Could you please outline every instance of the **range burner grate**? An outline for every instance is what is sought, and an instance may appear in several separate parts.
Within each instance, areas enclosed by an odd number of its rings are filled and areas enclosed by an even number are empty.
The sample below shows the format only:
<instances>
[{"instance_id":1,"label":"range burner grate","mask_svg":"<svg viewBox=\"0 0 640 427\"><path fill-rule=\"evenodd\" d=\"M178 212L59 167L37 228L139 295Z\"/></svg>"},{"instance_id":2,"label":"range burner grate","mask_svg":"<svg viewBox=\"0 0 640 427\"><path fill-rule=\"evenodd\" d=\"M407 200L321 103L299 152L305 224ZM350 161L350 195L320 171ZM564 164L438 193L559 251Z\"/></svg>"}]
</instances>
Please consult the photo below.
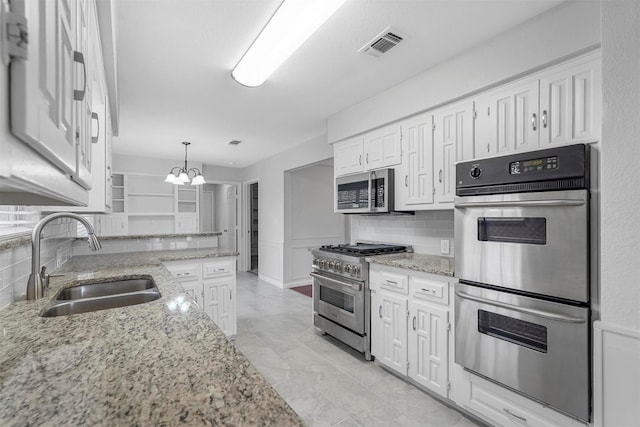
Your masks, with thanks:
<instances>
[{"instance_id":1,"label":"range burner grate","mask_svg":"<svg viewBox=\"0 0 640 427\"><path fill-rule=\"evenodd\" d=\"M320 250L329 252L359 255L373 255L406 252L407 246L380 244L358 243L354 245L345 244L341 245L329 245L321 246Z\"/></svg>"}]
</instances>

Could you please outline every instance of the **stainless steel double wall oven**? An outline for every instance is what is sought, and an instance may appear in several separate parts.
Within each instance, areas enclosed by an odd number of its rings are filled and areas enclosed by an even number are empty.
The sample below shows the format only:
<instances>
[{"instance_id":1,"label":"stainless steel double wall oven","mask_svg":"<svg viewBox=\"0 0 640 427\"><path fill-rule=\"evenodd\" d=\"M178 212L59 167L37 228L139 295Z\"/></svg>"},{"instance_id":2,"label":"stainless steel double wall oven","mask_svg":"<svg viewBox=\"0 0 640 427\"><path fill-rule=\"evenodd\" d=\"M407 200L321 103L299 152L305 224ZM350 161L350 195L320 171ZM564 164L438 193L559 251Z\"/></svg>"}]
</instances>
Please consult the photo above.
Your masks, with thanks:
<instances>
[{"instance_id":1,"label":"stainless steel double wall oven","mask_svg":"<svg viewBox=\"0 0 640 427\"><path fill-rule=\"evenodd\" d=\"M456 259L455 316L456 362L467 369L508 387L578 419L588 421L590 416L590 365L589 204L589 146L580 144L570 146L461 163L456 166L455 231Z\"/></svg>"}]
</instances>

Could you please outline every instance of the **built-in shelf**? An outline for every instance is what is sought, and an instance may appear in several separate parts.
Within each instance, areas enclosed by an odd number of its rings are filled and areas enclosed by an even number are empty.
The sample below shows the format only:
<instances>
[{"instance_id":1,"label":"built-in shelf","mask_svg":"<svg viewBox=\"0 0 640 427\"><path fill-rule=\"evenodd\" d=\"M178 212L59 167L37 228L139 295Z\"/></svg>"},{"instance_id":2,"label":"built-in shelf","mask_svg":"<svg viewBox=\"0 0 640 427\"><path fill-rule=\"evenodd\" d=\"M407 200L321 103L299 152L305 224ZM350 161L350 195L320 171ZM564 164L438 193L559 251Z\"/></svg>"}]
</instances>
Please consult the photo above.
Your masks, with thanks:
<instances>
[{"instance_id":1,"label":"built-in shelf","mask_svg":"<svg viewBox=\"0 0 640 427\"><path fill-rule=\"evenodd\" d=\"M127 195L138 197L136 196L147 197L166 197L175 198L174 194L158 193L130 193Z\"/></svg>"}]
</instances>

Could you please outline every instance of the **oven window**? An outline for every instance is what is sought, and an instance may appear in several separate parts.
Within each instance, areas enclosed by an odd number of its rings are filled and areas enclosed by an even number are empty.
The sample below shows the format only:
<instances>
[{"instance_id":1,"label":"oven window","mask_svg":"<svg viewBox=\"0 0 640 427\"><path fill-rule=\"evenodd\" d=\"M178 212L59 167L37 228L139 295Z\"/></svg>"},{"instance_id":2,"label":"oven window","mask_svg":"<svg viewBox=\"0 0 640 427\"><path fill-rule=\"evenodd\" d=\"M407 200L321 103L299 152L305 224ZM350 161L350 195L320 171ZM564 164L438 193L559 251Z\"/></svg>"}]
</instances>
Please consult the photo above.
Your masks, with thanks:
<instances>
[{"instance_id":1,"label":"oven window","mask_svg":"<svg viewBox=\"0 0 640 427\"><path fill-rule=\"evenodd\" d=\"M369 199L369 184L367 179L362 181L342 184L338 184L337 195L337 205L338 209L368 208Z\"/></svg>"},{"instance_id":2,"label":"oven window","mask_svg":"<svg viewBox=\"0 0 640 427\"><path fill-rule=\"evenodd\" d=\"M530 244L545 245L547 241L547 235L546 218L524 217L480 217L478 220L478 240L483 241L489 241Z\"/></svg>"},{"instance_id":3,"label":"oven window","mask_svg":"<svg viewBox=\"0 0 640 427\"><path fill-rule=\"evenodd\" d=\"M544 353L547 353L547 327L533 323L498 314L493 313L482 310L478 310L478 331L493 337L505 340L524 347Z\"/></svg>"},{"instance_id":4,"label":"oven window","mask_svg":"<svg viewBox=\"0 0 640 427\"><path fill-rule=\"evenodd\" d=\"M319 299L325 302L348 312L354 313L354 304L355 296L341 292L328 287L320 286L320 294Z\"/></svg>"}]
</instances>

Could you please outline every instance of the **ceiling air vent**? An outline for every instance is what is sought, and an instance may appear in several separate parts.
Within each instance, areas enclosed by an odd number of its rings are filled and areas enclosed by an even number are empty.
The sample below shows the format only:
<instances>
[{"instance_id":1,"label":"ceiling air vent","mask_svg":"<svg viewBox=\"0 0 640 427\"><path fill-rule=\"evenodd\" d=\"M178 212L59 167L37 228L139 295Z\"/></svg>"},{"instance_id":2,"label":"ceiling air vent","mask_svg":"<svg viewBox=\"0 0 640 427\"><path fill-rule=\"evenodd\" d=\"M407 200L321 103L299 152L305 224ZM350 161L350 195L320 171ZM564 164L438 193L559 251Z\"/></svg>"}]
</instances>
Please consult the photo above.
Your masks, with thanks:
<instances>
[{"instance_id":1,"label":"ceiling air vent","mask_svg":"<svg viewBox=\"0 0 640 427\"><path fill-rule=\"evenodd\" d=\"M379 57L401 42L404 38L398 32L391 27L388 27L357 51L359 53L366 53L375 57Z\"/></svg>"},{"instance_id":2,"label":"ceiling air vent","mask_svg":"<svg viewBox=\"0 0 640 427\"><path fill-rule=\"evenodd\" d=\"M236 140L232 140L227 143L230 145L238 145L243 141Z\"/></svg>"}]
</instances>

